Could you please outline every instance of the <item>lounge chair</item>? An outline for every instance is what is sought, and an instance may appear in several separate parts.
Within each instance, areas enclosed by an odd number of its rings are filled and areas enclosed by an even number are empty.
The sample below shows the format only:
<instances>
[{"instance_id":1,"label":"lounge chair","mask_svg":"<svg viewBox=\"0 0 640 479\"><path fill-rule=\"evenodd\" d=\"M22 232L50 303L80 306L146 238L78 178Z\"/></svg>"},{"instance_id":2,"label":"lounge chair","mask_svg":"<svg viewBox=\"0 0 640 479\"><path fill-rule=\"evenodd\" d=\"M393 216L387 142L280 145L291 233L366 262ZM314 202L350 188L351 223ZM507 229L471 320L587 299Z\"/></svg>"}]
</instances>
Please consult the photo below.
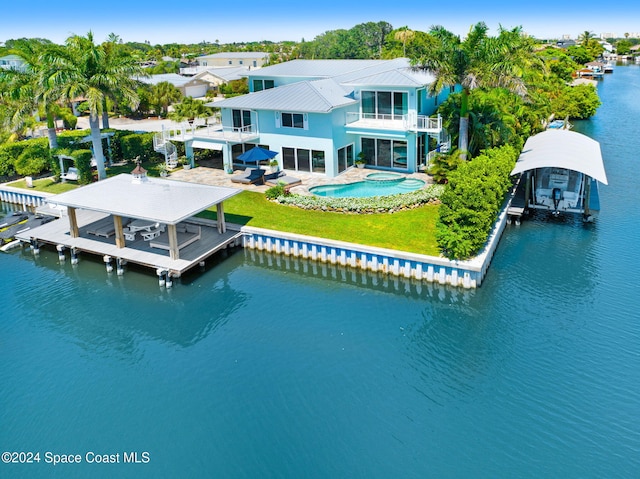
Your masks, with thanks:
<instances>
[{"instance_id":1,"label":"lounge chair","mask_svg":"<svg viewBox=\"0 0 640 479\"><path fill-rule=\"evenodd\" d=\"M232 176L231 181L235 183L248 184L261 184L264 182L265 170L258 168L246 168L244 172L240 174Z\"/></svg>"},{"instance_id":2,"label":"lounge chair","mask_svg":"<svg viewBox=\"0 0 640 479\"><path fill-rule=\"evenodd\" d=\"M291 176L287 175L284 171L279 171L265 176L265 184L269 186L275 186L282 185L286 188L290 188L294 186L302 183L301 179Z\"/></svg>"},{"instance_id":3,"label":"lounge chair","mask_svg":"<svg viewBox=\"0 0 640 479\"><path fill-rule=\"evenodd\" d=\"M79 179L79 173L78 169L74 167L69 167L71 168L68 168L67 172L61 174L60 177L62 180L76 181Z\"/></svg>"}]
</instances>

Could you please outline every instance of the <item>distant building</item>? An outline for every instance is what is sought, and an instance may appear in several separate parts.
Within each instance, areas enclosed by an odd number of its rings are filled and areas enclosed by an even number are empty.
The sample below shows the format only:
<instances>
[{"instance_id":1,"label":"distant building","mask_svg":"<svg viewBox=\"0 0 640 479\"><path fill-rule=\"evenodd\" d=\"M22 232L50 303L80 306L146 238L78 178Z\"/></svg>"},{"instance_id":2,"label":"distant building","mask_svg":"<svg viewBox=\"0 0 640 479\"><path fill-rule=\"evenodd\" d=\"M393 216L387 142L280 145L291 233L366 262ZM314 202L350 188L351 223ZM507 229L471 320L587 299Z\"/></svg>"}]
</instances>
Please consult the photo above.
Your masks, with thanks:
<instances>
[{"instance_id":1,"label":"distant building","mask_svg":"<svg viewBox=\"0 0 640 479\"><path fill-rule=\"evenodd\" d=\"M0 58L0 68L7 70L13 69L19 71L25 71L27 68L27 64L22 58L17 55L7 55Z\"/></svg>"},{"instance_id":2,"label":"distant building","mask_svg":"<svg viewBox=\"0 0 640 479\"><path fill-rule=\"evenodd\" d=\"M209 87L207 82L173 73L163 74L152 75L147 78L138 78L139 81L151 85L155 85L162 82L167 82L179 89L184 96L190 96L194 98L200 98L206 96L206 93Z\"/></svg>"},{"instance_id":3,"label":"distant building","mask_svg":"<svg viewBox=\"0 0 640 479\"><path fill-rule=\"evenodd\" d=\"M259 68L266 64L269 59L269 53L263 52L223 52L210 55L204 55L197 58L198 67L181 68L180 73L187 75L194 75L203 71L211 67L223 67L238 66L247 67L251 69Z\"/></svg>"}]
</instances>

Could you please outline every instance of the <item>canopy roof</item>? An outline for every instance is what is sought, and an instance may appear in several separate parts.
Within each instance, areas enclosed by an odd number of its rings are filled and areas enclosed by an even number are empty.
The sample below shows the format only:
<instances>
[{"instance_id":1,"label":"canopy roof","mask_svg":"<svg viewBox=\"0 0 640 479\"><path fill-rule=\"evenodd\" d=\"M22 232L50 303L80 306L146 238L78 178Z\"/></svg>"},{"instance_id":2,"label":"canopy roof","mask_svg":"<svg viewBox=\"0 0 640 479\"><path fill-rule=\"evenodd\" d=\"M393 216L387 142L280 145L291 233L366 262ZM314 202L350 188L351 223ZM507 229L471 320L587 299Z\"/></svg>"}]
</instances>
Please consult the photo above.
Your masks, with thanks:
<instances>
[{"instance_id":1,"label":"canopy roof","mask_svg":"<svg viewBox=\"0 0 640 479\"><path fill-rule=\"evenodd\" d=\"M121 216L147 220L167 224L176 224L241 192L241 189L217 186L212 186L150 177L146 181L135 183L131 174L121 174L116 176L73 190L50 197L47 202L65 206L102 212Z\"/></svg>"},{"instance_id":2,"label":"canopy roof","mask_svg":"<svg viewBox=\"0 0 640 479\"><path fill-rule=\"evenodd\" d=\"M539 168L556 167L580 172L597 180L604 184L608 184L599 143L583 134L567 130L558 130L552 129L543 132L528 138L512 173L512 175Z\"/></svg>"}]
</instances>

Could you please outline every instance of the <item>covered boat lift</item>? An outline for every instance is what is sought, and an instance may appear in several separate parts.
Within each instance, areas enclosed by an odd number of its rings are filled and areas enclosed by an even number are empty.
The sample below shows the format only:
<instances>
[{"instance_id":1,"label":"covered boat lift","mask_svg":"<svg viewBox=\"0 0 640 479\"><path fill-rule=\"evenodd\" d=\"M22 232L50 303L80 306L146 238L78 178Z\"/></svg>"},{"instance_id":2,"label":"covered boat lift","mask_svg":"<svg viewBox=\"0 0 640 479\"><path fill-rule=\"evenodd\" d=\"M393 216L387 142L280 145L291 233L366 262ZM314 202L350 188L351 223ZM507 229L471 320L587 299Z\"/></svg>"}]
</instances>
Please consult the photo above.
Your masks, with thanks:
<instances>
[{"instance_id":1,"label":"covered boat lift","mask_svg":"<svg viewBox=\"0 0 640 479\"><path fill-rule=\"evenodd\" d=\"M599 142L575 131L550 129L528 138L511 174L521 174L520 182L508 212L509 216L518 219L528 209L550 210L555 216L561 212L580 213L586 221L591 221L593 213L599 211L598 183L608 184Z\"/></svg>"}]
</instances>

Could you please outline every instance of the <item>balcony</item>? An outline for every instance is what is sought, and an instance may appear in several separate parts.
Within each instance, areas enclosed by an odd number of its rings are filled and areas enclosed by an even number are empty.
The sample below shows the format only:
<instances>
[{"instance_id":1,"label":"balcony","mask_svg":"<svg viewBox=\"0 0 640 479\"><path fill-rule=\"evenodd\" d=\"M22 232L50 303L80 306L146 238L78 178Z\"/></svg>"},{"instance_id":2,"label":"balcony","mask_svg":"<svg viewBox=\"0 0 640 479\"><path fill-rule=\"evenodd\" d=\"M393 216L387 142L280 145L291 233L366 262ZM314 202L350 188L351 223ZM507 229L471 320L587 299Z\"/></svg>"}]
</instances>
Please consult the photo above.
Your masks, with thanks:
<instances>
[{"instance_id":1,"label":"balcony","mask_svg":"<svg viewBox=\"0 0 640 479\"><path fill-rule=\"evenodd\" d=\"M351 127L366 129L379 129L399 131L411 131L418 132L439 133L442 129L442 119L439 115L436 117L431 117L410 113L402 115L365 113L357 112L348 112L346 118L346 124Z\"/></svg>"},{"instance_id":2,"label":"balcony","mask_svg":"<svg viewBox=\"0 0 640 479\"><path fill-rule=\"evenodd\" d=\"M192 123L184 122L163 131L165 138L171 141L175 141L206 140L212 140L224 143L243 143L258 138L259 132L256 125L249 125L241 128L225 126L217 122L197 120Z\"/></svg>"}]
</instances>

